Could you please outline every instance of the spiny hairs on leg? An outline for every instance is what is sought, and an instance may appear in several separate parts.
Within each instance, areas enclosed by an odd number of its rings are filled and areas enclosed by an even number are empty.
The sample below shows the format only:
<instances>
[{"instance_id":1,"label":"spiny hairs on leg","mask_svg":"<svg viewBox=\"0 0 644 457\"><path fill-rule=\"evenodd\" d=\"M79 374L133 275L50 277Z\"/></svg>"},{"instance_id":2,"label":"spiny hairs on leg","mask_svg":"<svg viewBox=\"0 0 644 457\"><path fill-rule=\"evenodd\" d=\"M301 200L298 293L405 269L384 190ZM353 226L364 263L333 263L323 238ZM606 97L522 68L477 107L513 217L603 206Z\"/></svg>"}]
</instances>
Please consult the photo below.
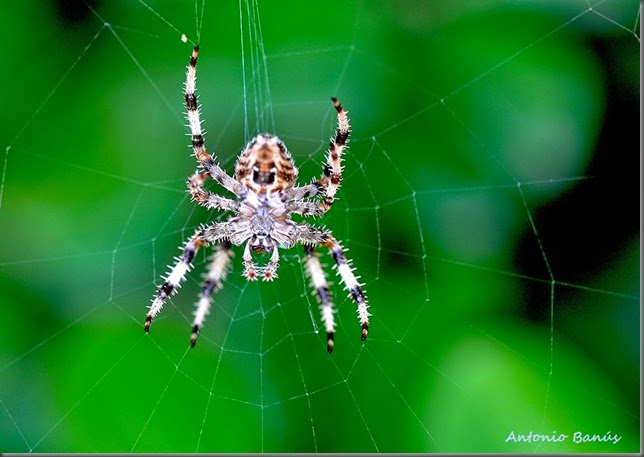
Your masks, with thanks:
<instances>
[{"instance_id":1,"label":"spiny hairs on leg","mask_svg":"<svg viewBox=\"0 0 644 457\"><path fill-rule=\"evenodd\" d=\"M336 98L332 98L338 117L338 124L334 138L330 141L328 162L324 169L323 177L321 182L326 188L326 195L322 205L329 209L335 199L335 194L340 184L343 168L341 164L343 152L347 146L350 134L350 125L348 116L342 105ZM335 262L340 277L354 302L358 305L357 313L361 324L362 332L361 340L366 340L369 324L369 315L367 298L350 265L339 242L330 233L323 244L330 250Z\"/></svg>"},{"instance_id":2,"label":"spiny hairs on leg","mask_svg":"<svg viewBox=\"0 0 644 457\"><path fill-rule=\"evenodd\" d=\"M188 67L187 68L185 86L184 85L185 102L187 110L187 118L191 132L192 145L194 153L198 161L203 165L212 159L210 155L206 152L204 145L204 140L201 125L200 116L196 92L196 66L200 47L196 45L193 50Z\"/></svg>"},{"instance_id":3,"label":"spiny hairs on leg","mask_svg":"<svg viewBox=\"0 0 644 457\"><path fill-rule=\"evenodd\" d=\"M350 262L346 257L342 248L338 241L330 235L327 240L323 243L331 252L333 258L336 264L337 272L349 293L349 295L357 305L357 312L362 330L361 339L366 341L369 327L369 317L372 314L367 311L369 307L365 293L362 289L362 284L358 283L358 278L353 274L354 269L350 266Z\"/></svg>"},{"instance_id":4,"label":"spiny hairs on leg","mask_svg":"<svg viewBox=\"0 0 644 457\"><path fill-rule=\"evenodd\" d=\"M350 126L347 111L344 110L342 105L337 98L333 97L331 99L333 103L337 113L338 117L338 125L333 142L337 145L345 146L348 142L348 138L350 133Z\"/></svg>"},{"instance_id":5,"label":"spiny hairs on leg","mask_svg":"<svg viewBox=\"0 0 644 457\"><path fill-rule=\"evenodd\" d=\"M147 333L154 318L158 315L167 299L175 292L185 278L187 273L190 269L195 256L198 250L204 243L200 236L201 230L190 238L183 249L181 256L176 258L176 264L170 271L166 277L163 284L159 289L149 308L144 327Z\"/></svg>"},{"instance_id":6,"label":"spiny hairs on leg","mask_svg":"<svg viewBox=\"0 0 644 457\"><path fill-rule=\"evenodd\" d=\"M331 98L337 112L338 124L334 135L330 141L327 162L324 167L322 176L319 182L321 186L325 189L325 194L324 199L321 204L325 212L329 210L335 200L335 195L340 185L342 178L342 155L347 146L350 133L350 125L347 113L343 108L341 104L336 98Z\"/></svg>"},{"instance_id":7,"label":"spiny hairs on leg","mask_svg":"<svg viewBox=\"0 0 644 457\"><path fill-rule=\"evenodd\" d=\"M224 171L212 156L206 151L204 140L204 134L201 127L200 112L196 92L196 68L199 52L199 45L196 45L192 52L189 64L186 71L186 77L184 88L185 103L187 111L186 116L190 130L191 144L194 155L202 168L208 172L214 180L231 192L236 193L241 189L241 185Z\"/></svg>"},{"instance_id":8,"label":"spiny hairs on leg","mask_svg":"<svg viewBox=\"0 0 644 457\"><path fill-rule=\"evenodd\" d=\"M365 293L353 272L354 271L340 244L329 231L306 224L298 224L297 242L304 244L308 271L312 284L321 303L323 318L329 337L329 350L333 347L333 335L334 327L332 303L324 274L318 260L314 255L313 250L314 246L323 246L328 249L335 263L335 267L342 283L349 292L349 296L357 305L357 311L362 331L361 338L364 342L367 336L369 327L369 307Z\"/></svg>"},{"instance_id":9,"label":"spiny hairs on leg","mask_svg":"<svg viewBox=\"0 0 644 457\"><path fill-rule=\"evenodd\" d=\"M305 250L307 272L310 278L312 286L320 304L321 313L327 336L327 350L330 355L333 351L334 343L335 324L333 304L331 298L325 275L319 260L314 251L314 245L310 244L304 246Z\"/></svg>"},{"instance_id":10,"label":"spiny hairs on leg","mask_svg":"<svg viewBox=\"0 0 644 457\"><path fill-rule=\"evenodd\" d=\"M222 281L226 278L230 264L232 255L231 244L229 240L223 240L219 245L212 257L207 272L204 276L204 280L194 314L191 338L191 347L195 346L199 331L203 326L206 316L210 310L212 302L212 295L216 292L222 289L223 285Z\"/></svg>"},{"instance_id":11,"label":"spiny hairs on leg","mask_svg":"<svg viewBox=\"0 0 644 457\"><path fill-rule=\"evenodd\" d=\"M331 207L333 203L342 178L342 155L348 144L350 133L350 125L348 114L337 99L333 96L332 101L337 113L337 126L335 132L330 141L326 160L321 177L317 180L303 186L295 186L288 190L291 202L288 209L292 212L306 216L319 215L327 212ZM323 200L318 203L302 202L301 200L323 194Z\"/></svg>"}]
</instances>

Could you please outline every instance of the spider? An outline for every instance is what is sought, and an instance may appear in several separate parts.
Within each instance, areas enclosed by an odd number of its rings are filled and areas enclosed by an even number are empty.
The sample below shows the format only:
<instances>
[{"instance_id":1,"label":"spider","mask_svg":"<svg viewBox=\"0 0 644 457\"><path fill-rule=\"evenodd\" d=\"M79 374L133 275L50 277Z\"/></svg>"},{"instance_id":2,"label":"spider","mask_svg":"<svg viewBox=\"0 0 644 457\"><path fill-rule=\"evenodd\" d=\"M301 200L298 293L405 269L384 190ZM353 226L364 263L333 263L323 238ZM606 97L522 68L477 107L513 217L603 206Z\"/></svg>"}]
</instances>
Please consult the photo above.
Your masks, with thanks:
<instances>
[{"instance_id":1,"label":"spider","mask_svg":"<svg viewBox=\"0 0 644 457\"><path fill-rule=\"evenodd\" d=\"M348 115L337 98L331 98L337 114L338 125L329 145L327 160L320 178L305 185L296 185L298 171L284 143L276 136L262 133L251 139L236 161L234 178L227 174L206 150L196 93L196 68L199 49L197 44L193 50L187 70L184 92L193 153L199 166L187 182L193 201L205 208L231 212L227 220L200 226L186 242L152 301L145 322L146 333L168 298L175 293L188 272L199 249L204 246L217 245L210 259L194 313L191 338L191 348L195 345L200 330L210 309L213 294L221 289L231 263L232 245L239 246L245 244L242 258L245 278L250 281L262 280L271 281L276 278L279 261L279 248L288 249L299 243L303 246L307 273L320 304L321 316L327 335L327 351L333 352L335 326L334 309L325 275L315 249L318 245L329 249L341 280L356 304L363 340L367 337L370 315L366 296L339 242L328 229L292 221L291 214L307 217L323 215L331 208L342 177L342 155L347 146L350 130ZM205 190L204 183L209 177L235 196L230 198ZM258 266L253 259L253 254L268 256L264 266Z\"/></svg>"}]
</instances>

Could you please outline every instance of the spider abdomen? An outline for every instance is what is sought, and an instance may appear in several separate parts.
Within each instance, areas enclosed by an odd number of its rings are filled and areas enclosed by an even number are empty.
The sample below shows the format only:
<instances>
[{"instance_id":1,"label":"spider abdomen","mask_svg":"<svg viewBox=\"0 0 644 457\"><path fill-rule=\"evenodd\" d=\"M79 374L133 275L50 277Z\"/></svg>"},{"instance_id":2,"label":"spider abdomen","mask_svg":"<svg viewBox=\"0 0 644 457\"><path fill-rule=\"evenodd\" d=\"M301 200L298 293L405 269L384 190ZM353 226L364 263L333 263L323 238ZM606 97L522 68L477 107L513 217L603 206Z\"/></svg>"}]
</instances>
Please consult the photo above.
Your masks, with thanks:
<instances>
[{"instance_id":1,"label":"spider abdomen","mask_svg":"<svg viewBox=\"0 0 644 457\"><path fill-rule=\"evenodd\" d=\"M268 134L263 134L255 137L248 144L237 162L236 171L236 179L260 195L273 193L293 186L297 175L297 171L293 164L291 156L284 144L278 137Z\"/></svg>"}]
</instances>

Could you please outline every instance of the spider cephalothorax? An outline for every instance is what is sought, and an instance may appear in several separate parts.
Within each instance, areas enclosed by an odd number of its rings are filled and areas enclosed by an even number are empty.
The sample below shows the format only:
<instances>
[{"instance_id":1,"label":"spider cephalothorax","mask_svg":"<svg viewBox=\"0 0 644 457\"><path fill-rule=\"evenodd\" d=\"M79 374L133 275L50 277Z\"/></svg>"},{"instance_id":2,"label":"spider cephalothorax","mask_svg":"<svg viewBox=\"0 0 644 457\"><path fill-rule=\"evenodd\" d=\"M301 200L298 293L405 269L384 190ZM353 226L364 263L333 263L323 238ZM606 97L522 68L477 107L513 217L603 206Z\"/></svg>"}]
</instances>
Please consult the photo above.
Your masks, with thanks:
<instances>
[{"instance_id":1,"label":"spider cephalothorax","mask_svg":"<svg viewBox=\"0 0 644 457\"><path fill-rule=\"evenodd\" d=\"M158 290L146 317L145 330L149 330L152 321L170 295L175 292L190 268L199 248L206 245L217 244L217 248L211 258L194 315L191 343L193 347L211 305L212 294L221 288L230 265L232 245L245 245L243 255L244 276L249 280L256 280L260 277L265 281L276 279L279 262L279 248L288 249L299 243L303 245L307 269L313 287L320 302L327 338L328 353L332 352L335 326L333 305L324 273L314 248L321 245L329 249L337 267L337 271L350 296L357 303L363 341L367 335L370 315L366 297L341 246L329 230L293 221L290 215L312 216L321 215L331 208L342 177L342 154L346 148L350 131L348 115L336 98L332 99L338 118L338 126L329 146L327 161L319 179L303 186L295 185L298 172L284 143L275 135L263 134L254 137L242 152L237 162L234 178L227 174L205 148L195 89L197 59L200 47L195 46L188 66L185 85L185 97L193 151L200 168L188 179L188 187L194 201L207 208L232 212L231 216L223 222L215 222L199 228L186 243L182 253ZM206 178L211 178L236 197L231 199L208 191L203 187ZM268 254L270 259L263 265L257 266L251 254Z\"/></svg>"}]
</instances>

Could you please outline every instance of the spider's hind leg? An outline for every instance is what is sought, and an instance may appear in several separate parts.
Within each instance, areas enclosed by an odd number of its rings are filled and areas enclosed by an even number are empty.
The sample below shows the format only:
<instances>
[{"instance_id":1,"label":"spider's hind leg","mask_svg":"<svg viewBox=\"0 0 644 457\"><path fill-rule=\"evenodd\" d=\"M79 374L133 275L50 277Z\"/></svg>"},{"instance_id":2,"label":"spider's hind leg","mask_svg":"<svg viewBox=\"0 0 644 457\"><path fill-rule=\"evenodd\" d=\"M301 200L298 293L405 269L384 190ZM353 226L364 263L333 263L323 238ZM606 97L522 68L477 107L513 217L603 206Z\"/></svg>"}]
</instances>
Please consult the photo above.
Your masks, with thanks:
<instances>
[{"instance_id":1,"label":"spider's hind leg","mask_svg":"<svg viewBox=\"0 0 644 457\"><path fill-rule=\"evenodd\" d=\"M337 118L338 124L334 134L329 144L327 162L323 169L323 173L319 181L319 185L325 190L324 198L321 204L325 212L329 210L335 200L335 195L340 185L343 170L342 161L342 156L348 144L350 133L350 125L347 113L343 108L341 104L336 98L331 98L337 113Z\"/></svg>"},{"instance_id":2,"label":"spider's hind leg","mask_svg":"<svg viewBox=\"0 0 644 457\"><path fill-rule=\"evenodd\" d=\"M186 79L184 85L185 104L187 111L186 115L190 132L191 142L193 153L201 167L209 173L215 181L228 190L236 194L241 190L242 186L234 178L230 176L221 168L216 159L208 153L205 146L204 133L201 127L200 110L198 103L196 92L196 69L200 46L196 45L193 50L186 73Z\"/></svg>"},{"instance_id":3,"label":"spider's hind leg","mask_svg":"<svg viewBox=\"0 0 644 457\"><path fill-rule=\"evenodd\" d=\"M366 295L353 271L350 260L346 256L340 244L330 231L305 224L298 224L298 230L297 241L305 246L308 270L322 306L322 318L326 325L329 338L329 352L331 352L333 345L332 339L334 326L332 305L323 271L317 259L313 254L313 247L318 245L326 247L330 252L341 280L349 294L350 298L356 303L358 318L362 329L361 338L364 342L368 334L370 313Z\"/></svg>"},{"instance_id":4,"label":"spider's hind leg","mask_svg":"<svg viewBox=\"0 0 644 457\"><path fill-rule=\"evenodd\" d=\"M331 98L337 114L337 127L329 145L326 162L323 167L323 172L319 179L303 186L295 186L287 190L291 201L297 201L323 194L323 201L316 203L299 203L293 205L293 211L306 216L323 214L331 208L342 179L343 168L342 164L343 154L347 148L351 129L347 112L336 98Z\"/></svg>"}]
</instances>

